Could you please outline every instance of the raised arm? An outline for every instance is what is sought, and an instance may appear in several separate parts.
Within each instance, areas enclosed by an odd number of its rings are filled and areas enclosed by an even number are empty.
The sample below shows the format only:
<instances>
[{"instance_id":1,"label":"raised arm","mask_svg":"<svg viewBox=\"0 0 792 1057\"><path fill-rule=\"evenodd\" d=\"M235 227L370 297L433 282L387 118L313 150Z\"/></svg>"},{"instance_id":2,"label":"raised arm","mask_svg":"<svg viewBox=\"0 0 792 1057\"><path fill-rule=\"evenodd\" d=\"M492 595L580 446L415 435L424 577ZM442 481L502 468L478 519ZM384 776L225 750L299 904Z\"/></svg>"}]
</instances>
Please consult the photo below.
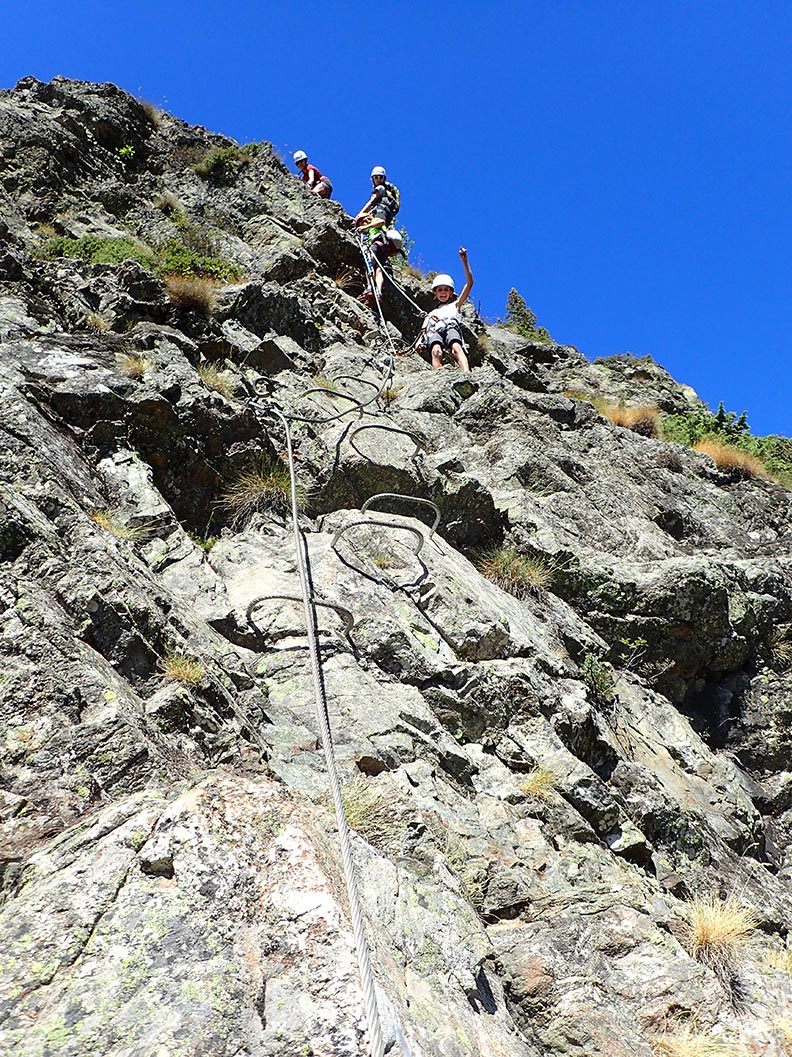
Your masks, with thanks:
<instances>
[{"instance_id":1,"label":"raised arm","mask_svg":"<svg viewBox=\"0 0 792 1057\"><path fill-rule=\"evenodd\" d=\"M460 247L459 254L465 272L466 282L459 296L456 300L457 305L460 309L467 300L474 284L474 278L468 260L466 247Z\"/></svg>"}]
</instances>

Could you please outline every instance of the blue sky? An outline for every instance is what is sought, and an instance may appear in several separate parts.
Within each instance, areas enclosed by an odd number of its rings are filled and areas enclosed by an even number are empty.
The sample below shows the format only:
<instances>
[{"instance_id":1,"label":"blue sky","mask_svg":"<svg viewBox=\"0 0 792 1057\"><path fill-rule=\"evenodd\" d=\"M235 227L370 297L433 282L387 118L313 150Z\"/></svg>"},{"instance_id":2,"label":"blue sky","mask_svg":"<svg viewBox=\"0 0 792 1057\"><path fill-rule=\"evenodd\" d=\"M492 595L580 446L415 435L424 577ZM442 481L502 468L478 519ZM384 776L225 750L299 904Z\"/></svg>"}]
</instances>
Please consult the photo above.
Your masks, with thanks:
<instances>
[{"instance_id":1,"label":"blue sky","mask_svg":"<svg viewBox=\"0 0 792 1057\"><path fill-rule=\"evenodd\" d=\"M401 220L415 241L414 255L427 267L461 276L456 248L467 245L476 279L473 298L487 317L503 314L508 290L515 286L557 340L575 345L590 358L622 352L651 355L712 405L747 412L754 432L791 434L790 258L792 251L792 145L790 138L792 4L715 0L460 2L435 7L416 3L283 3L201 0L111 5L105 0L44 0L6 13L0 85L7 88L29 73L46 81L58 73L87 80L110 80L188 120L243 141L270 139L286 156L299 147L334 180L337 198L352 213L367 200L370 166L382 163L402 191Z\"/></svg>"}]
</instances>

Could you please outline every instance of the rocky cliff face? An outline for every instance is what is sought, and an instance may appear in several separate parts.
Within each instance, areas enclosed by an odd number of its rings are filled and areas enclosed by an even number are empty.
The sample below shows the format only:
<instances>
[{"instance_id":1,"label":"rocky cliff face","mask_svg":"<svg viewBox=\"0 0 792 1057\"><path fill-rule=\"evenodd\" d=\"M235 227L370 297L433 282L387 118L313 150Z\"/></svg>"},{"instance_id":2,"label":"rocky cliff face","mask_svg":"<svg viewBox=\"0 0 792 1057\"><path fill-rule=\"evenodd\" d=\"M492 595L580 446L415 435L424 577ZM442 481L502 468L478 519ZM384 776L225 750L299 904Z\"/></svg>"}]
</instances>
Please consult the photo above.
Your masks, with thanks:
<instances>
[{"instance_id":1,"label":"rocky cliff face","mask_svg":"<svg viewBox=\"0 0 792 1057\"><path fill-rule=\"evenodd\" d=\"M362 264L351 226L338 204L317 201L265 144L243 152L233 142L154 111L113 86L27 79L0 96L0 1053L105 1057L352 1057L368 1050L333 813L318 733L302 607L289 600L249 603L258 596L299 594L294 538L278 475L255 485L252 474L283 466L284 434L266 401L295 416L325 420L372 396L381 385L389 344L370 313L347 292ZM351 613L351 629L335 610L319 609L322 662L388 1052L443 1057L538 1055L787 1054L791 1037L792 775L790 492L772 482L720 472L705 455L618 427L564 391L583 391L683 411L697 398L650 361L626 357L590 364L574 348L539 344L468 318L476 369L434 372L414 352L395 358L396 378L365 410L327 421L293 423L303 517L316 596ZM360 506L378 492L432 500L441 510L432 538L422 506L391 499L385 516L427 537L418 554L416 534L372 524L334 531L361 518ZM531 560L536 578L506 591L478 568L482 548L504 547L507 561ZM400 350L418 329L413 307L391 290L386 305L390 338ZM424 306L426 285L402 272L399 281ZM716 918L716 937L702 937L702 914Z\"/></svg>"}]
</instances>

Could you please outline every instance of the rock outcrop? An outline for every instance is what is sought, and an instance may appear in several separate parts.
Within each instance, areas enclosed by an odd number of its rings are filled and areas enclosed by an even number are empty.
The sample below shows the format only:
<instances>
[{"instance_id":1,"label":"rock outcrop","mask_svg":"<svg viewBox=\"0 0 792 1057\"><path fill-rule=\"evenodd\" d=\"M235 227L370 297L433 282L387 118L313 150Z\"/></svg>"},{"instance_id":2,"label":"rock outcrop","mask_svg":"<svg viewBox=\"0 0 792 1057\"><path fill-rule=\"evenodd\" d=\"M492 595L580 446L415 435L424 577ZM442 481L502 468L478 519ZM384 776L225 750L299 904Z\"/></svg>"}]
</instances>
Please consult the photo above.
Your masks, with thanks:
<instances>
[{"instance_id":1,"label":"rock outcrop","mask_svg":"<svg viewBox=\"0 0 792 1057\"><path fill-rule=\"evenodd\" d=\"M256 467L283 465L285 434L267 404L292 414L303 523L316 595L352 614L349 628L332 608L318 610L323 668L388 1052L441 1057L647 1057L685 1036L723 1042L722 1053L784 1055L792 1037L792 737L790 492L774 481L723 473L706 455L613 425L575 391L682 412L700 403L653 362L623 356L591 364L574 348L534 342L468 315L474 372L435 371L414 351L395 357L395 376L374 402L391 347L403 353L417 332L416 310L389 287L386 333L348 291L361 276L360 252L342 207L308 194L267 143L248 149L142 104L114 86L28 78L0 96L0 747L0 1054L114 1057L351 1057L367 1053L366 1027L300 603L277 597L247 613L254 598L299 594L294 535L281 485L259 481L245 508L233 500ZM546 574L516 593L483 576L480 554L497 546ZM740 918L746 942L697 939L697 914ZM370 524L348 528L368 498L394 492L379 509L410 532ZM412 299L426 307L425 283L396 272ZM171 281L178 268L200 286L188 297ZM440 523L430 538L431 514L407 496L437 504Z\"/></svg>"}]
</instances>

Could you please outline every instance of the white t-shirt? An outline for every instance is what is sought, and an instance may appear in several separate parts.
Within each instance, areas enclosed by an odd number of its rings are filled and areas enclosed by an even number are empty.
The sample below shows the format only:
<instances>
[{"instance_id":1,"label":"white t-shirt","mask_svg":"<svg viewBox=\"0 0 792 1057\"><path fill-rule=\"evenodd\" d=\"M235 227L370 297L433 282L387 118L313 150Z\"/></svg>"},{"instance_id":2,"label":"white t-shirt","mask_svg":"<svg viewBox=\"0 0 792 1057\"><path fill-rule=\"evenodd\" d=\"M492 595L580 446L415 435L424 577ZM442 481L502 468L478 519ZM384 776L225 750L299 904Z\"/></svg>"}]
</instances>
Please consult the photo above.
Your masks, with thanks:
<instances>
[{"instance_id":1,"label":"white t-shirt","mask_svg":"<svg viewBox=\"0 0 792 1057\"><path fill-rule=\"evenodd\" d=\"M448 321L461 322L461 317L458 302L456 300L436 305L426 317L424 322L423 329L426 330L432 329L433 317L439 318L445 322Z\"/></svg>"}]
</instances>

